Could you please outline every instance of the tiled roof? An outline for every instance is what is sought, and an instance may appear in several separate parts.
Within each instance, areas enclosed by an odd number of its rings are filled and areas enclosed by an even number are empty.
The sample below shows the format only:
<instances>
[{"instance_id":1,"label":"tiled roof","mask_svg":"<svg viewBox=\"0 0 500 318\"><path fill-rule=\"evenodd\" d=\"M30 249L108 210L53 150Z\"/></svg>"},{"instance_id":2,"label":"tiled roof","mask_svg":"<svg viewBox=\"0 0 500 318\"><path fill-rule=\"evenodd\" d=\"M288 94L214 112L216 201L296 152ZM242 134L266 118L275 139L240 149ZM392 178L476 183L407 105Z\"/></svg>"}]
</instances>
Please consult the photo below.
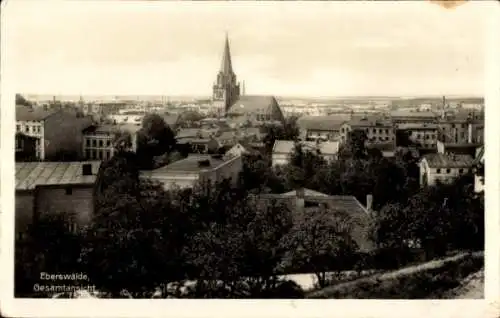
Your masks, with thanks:
<instances>
[{"instance_id":1,"label":"tiled roof","mask_svg":"<svg viewBox=\"0 0 500 318\"><path fill-rule=\"evenodd\" d=\"M369 237L370 223L370 215L364 206L353 196L345 196L329 195L309 189L304 189L304 201L323 203L327 204L329 210L333 213L344 213L349 216L353 226L351 231L351 235L358 245L361 251L367 252L373 248L373 244ZM282 201L292 204L297 198L296 190L282 194L263 194L259 195L259 198L265 200L271 200ZM296 216L300 218L299 211L294 211ZM314 213L314 210L312 211L306 208L305 212ZM293 210L293 205L291 207Z\"/></svg>"},{"instance_id":2,"label":"tiled roof","mask_svg":"<svg viewBox=\"0 0 500 318\"><path fill-rule=\"evenodd\" d=\"M403 130L407 129L410 130L422 130L437 129L438 127L438 125L433 123L403 123L397 125L398 129Z\"/></svg>"},{"instance_id":3,"label":"tiled roof","mask_svg":"<svg viewBox=\"0 0 500 318\"><path fill-rule=\"evenodd\" d=\"M187 158L177 161L165 166L151 171L152 174L157 174L173 172L198 172L202 170L209 169L213 169L219 166L225 162L222 156L221 158L209 155L189 155ZM209 166L200 166L200 161L204 161L208 160L210 164Z\"/></svg>"},{"instance_id":4,"label":"tiled roof","mask_svg":"<svg viewBox=\"0 0 500 318\"><path fill-rule=\"evenodd\" d=\"M29 190L33 189L37 186L46 185L86 184L90 184L95 182L96 176L101 163L100 161L90 161L86 162L16 162L16 190ZM85 164L91 164L93 175L85 176L82 173L82 166Z\"/></svg>"},{"instance_id":5,"label":"tiled roof","mask_svg":"<svg viewBox=\"0 0 500 318\"><path fill-rule=\"evenodd\" d=\"M139 131L142 127L132 124L117 124L115 125L105 124L103 125L93 125L85 129L84 132L93 133L113 133L119 131L126 131L131 133L135 133Z\"/></svg>"},{"instance_id":6,"label":"tiled roof","mask_svg":"<svg viewBox=\"0 0 500 318\"><path fill-rule=\"evenodd\" d=\"M33 108L25 106L16 106L16 121L40 121L45 119L55 113L59 111L58 110L54 110L46 111L42 109L38 108Z\"/></svg>"},{"instance_id":7,"label":"tiled roof","mask_svg":"<svg viewBox=\"0 0 500 318\"><path fill-rule=\"evenodd\" d=\"M262 114L271 114L271 118L275 120L283 120L284 116L274 96L245 95L240 97L229 109L227 114L246 114L250 113L255 114L257 113Z\"/></svg>"},{"instance_id":8,"label":"tiled roof","mask_svg":"<svg viewBox=\"0 0 500 318\"><path fill-rule=\"evenodd\" d=\"M340 130L341 125L345 122L350 120L351 116L348 114L335 114L337 115L319 116L305 116L301 117L297 120L297 124L299 128L307 130L334 131Z\"/></svg>"},{"instance_id":9,"label":"tiled roof","mask_svg":"<svg viewBox=\"0 0 500 318\"><path fill-rule=\"evenodd\" d=\"M391 111L390 116L394 118L395 117L407 117L422 118L426 118L433 119L438 117L437 113L431 112L409 111L399 110L398 110L394 110L396 111Z\"/></svg>"},{"instance_id":10,"label":"tiled roof","mask_svg":"<svg viewBox=\"0 0 500 318\"><path fill-rule=\"evenodd\" d=\"M318 143L311 141L302 141L303 148L311 151L319 148L321 154L328 155L333 155L338 153L339 147L339 141L327 141ZM273 149L273 153L291 153L295 147L295 142L287 140L276 140Z\"/></svg>"},{"instance_id":11,"label":"tiled roof","mask_svg":"<svg viewBox=\"0 0 500 318\"><path fill-rule=\"evenodd\" d=\"M379 116L370 116L366 117L355 117L348 122L349 125L353 127L392 127L393 125L391 120L382 118Z\"/></svg>"},{"instance_id":12,"label":"tiled roof","mask_svg":"<svg viewBox=\"0 0 500 318\"><path fill-rule=\"evenodd\" d=\"M431 168L467 168L472 166L474 160L471 156L467 155L451 154L444 154L438 153L436 154L429 154L425 155L423 159L425 159Z\"/></svg>"}]
</instances>

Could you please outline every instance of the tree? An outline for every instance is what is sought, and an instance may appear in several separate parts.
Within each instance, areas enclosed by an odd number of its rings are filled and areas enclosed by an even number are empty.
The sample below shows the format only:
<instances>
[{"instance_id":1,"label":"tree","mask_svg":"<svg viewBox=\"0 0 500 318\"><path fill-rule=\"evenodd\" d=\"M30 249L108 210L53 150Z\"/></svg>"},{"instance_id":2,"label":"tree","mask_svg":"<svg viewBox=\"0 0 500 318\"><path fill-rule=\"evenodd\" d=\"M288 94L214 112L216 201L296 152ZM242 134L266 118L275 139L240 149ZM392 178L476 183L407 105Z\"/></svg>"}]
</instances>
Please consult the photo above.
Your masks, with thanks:
<instances>
[{"instance_id":1,"label":"tree","mask_svg":"<svg viewBox=\"0 0 500 318\"><path fill-rule=\"evenodd\" d=\"M390 204L381 209L377 216L374 231L374 236L380 247L385 248L419 247L426 251L427 258L443 255L450 249L480 249L484 247L484 206L480 197L473 196L471 176L462 176L450 184L438 184L434 186L424 188L419 192L413 195L405 202Z\"/></svg>"},{"instance_id":2,"label":"tree","mask_svg":"<svg viewBox=\"0 0 500 318\"><path fill-rule=\"evenodd\" d=\"M23 95L19 94L16 94L15 97L15 101L16 105L28 106L32 106L32 103L26 99Z\"/></svg>"},{"instance_id":3,"label":"tree","mask_svg":"<svg viewBox=\"0 0 500 318\"><path fill-rule=\"evenodd\" d=\"M166 153L170 153L175 147L175 134L165 122L161 116L155 113L146 115L143 119L142 127L137 134L137 154L140 161L140 164L143 169L151 169L153 166L153 158L156 156L160 156Z\"/></svg>"},{"instance_id":4,"label":"tree","mask_svg":"<svg viewBox=\"0 0 500 318\"><path fill-rule=\"evenodd\" d=\"M276 140L286 140L297 141L299 134L299 130L296 117L291 117L286 119L283 125L269 125L263 126L263 131L265 136L263 140L265 147L267 153L271 153L273 147Z\"/></svg>"},{"instance_id":5,"label":"tree","mask_svg":"<svg viewBox=\"0 0 500 318\"><path fill-rule=\"evenodd\" d=\"M344 158L348 157L350 158L359 159L366 158L367 156L366 142L368 138L365 131L359 129L355 129L348 133L346 145L340 149L339 153L339 157Z\"/></svg>"},{"instance_id":6,"label":"tree","mask_svg":"<svg viewBox=\"0 0 500 318\"><path fill-rule=\"evenodd\" d=\"M274 204L269 205L263 204L240 189L232 188L226 180L213 187L195 189L191 202L190 215L197 220L191 222L195 225L187 252L186 258L193 274L198 280L197 288L194 297L227 297L231 298L262 297L264 292L276 287L279 268L285 249L281 242L291 225L291 221L288 209L282 205Z\"/></svg>"},{"instance_id":7,"label":"tree","mask_svg":"<svg viewBox=\"0 0 500 318\"><path fill-rule=\"evenodd\" d=\"M184 276L182 270L183 262L180 257L183 245L185 216L168 194L164 192L160 185L140 180L137 163L135 162L133 153L119 152L110 160L102 164L96 183L96 197L95 214L91 224L86 233L88 239L82 254L82 258L93 283L101 290L106 291L117 298L124 289L136 297L149 297L157 286L180 279Z\"/></svg>"},{"instance_id":8,"label":"tree","mask_svg":"<svg viewBox=\"0 0 500 318\"><path fill-rule=\"evenodd\" d=\"M285 191L284 182L275 172L271 165L271 161L265 156L258 154L245 154L242 159L243 161L243 167L239 177L240 185L245 190L259 193L260 192L265 192L280 193Z\"/></svg>"},{"instance_id":9,"label":"tree","mask_svg":"<svg viewBox=\"0 0 500 318\"><path fill-rule=\"evenodd\" d=\"M326 162L321 155L320 150L305 149L301 143L297 142L291 155L289 163L285 168L287 184L292 188L302 187L306 187L310 184L310 180L315 176L318 170L326 165Z\"/></svg>"},{"instance_id":10,"label":"tree","mask_svg":"<svg viewBox=\"0 0 500 318\"><path fill-rule=\"evenodd\" d=\"M327 272L334 270L340 271L351 267L355 251L357 250L356 243L351 239L350 234L351 229L348 218L337 211L333 211L324 207L314 211L307 211L300 215L300 219L295 221L294 227L290 232L288 239L291 249L291 255L292 263L307 270L312 270L316 276L320 287L325 287L327 284Z\"/></svg>"},{"instance_id":11,"label":"tree","mask_svg":"<svg viewBox=\"0 0 500 318\"><path fill-rule=\"evenodd\" d=\"M16 239L15 244L15 292L16 296L31 296L40 297L45 295L33 295L33 288L34 284L41 284L40 275L42 272L51 273L72 273L77 272L81 269L79 260L82 241L82 237L76 232L72 232L66 219L64 214L43 215L29 226L26 235L26 239L22 240Z\"/></svg>"}]
</instances>

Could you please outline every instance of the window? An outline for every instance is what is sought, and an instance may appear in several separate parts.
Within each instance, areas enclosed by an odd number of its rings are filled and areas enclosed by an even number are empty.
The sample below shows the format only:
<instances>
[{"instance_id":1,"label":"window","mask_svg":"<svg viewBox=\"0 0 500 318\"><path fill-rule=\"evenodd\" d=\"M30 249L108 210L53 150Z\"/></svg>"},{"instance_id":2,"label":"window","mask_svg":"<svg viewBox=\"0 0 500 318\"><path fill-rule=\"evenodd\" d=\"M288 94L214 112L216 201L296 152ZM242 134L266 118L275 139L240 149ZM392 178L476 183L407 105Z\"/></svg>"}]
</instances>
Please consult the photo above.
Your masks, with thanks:
<instances>
[{"instance_id":1,"label":"window","mask_svg":"<svg viewBox=\"0 0 500 318\"><path fill-rule=\"evenodd\" d=\"M451 169L446 169L446 173L449 174L451 171Z\"/></svg>"},{"instance_id":2,"label":"window","mask_svg":"<svg viewBox=\"0 0 500 318\"><path fill-rule=\"evenodd\" d=\"M85 155L86 159L90 159L90 157L91 153L89 149L86 149L85 151Z\"/></svg>"},{"instance_id":3,"label":"window","mask_svg":"<svg viewBox=\"0 0 500 318\"><path fill-rule=\"evenodd\" d=\"M99 140L99 147L103 147L103 140L101 140L103 139Z\"/></svg>"},{"instance_id":4,"label":"window","mask_svg":"<svg viewBox=\"0 0 500 318\"><path fill-rule=\"evenodd\" d=\"M429 139L431 137L429 135L425 135L425 139Z\"/></svg>"},{"instance_id":5,"label":"window","mask_svg":"<svg viewBox=\"0 0 500 318\"><path fill-rule=\"evenodd\" d=\"M21 130L21 126L20 125L16 125L16 131L20 132Z\"/></svg>"},{"instance_id":6,"label":"window","mask_svg":"<svg viewBox=\"0 0 500 318\"><path fill-rule=\"evenodd\" d=\"M92 151L91 159L96 159L96 151L94 148Z\"/></svg>"},{"instance_id":7,"label":"window","mask_svg":"<svg viewBox=\"0 0 500 318\"><path fill-rule=\"evenodd\" d=\"M71 187L67 187L65 190L65 194L68 195L72 195L72 188Z\"/></svg>"},{"instance_id":8,"label":"window","mask_svg":"<svg viewBox=\"0 0 500 318\"><path fill-rule=\"evenodd\" d=\"M459 173L462 174L464 169L459 169Z\"/></svg>"},{"instance_id":9,"label":"window","mask_svg":"<svg viewBox=\"0 0 500 318\"><path fill-rule=\"evenodd\" d=\"M67 226L68 224L68 230L73 233L76 233L77 231L77 226L76 222L75 222L71 220L72 221L68 221Z\"/></svg>"},{"instance_id":10,"label":"window","mask_svg":"<svg viewBox=\"0 0 500 318\"><path fill-rule=\"evenodd\" d=\"M439 169L436 169L436 171L439 175L441 173L441 169L437 168Z\"/></svg>"},{"instance_id":11,"label":"window","mask_svg":"<svg viewBox=\"0 0 500 318\"><path fill-rule=\"evenodd\" d=\"M30 127L28 126L26 126L25 130L28 134L30 131Z\"/></svg>"},{"instance_id":12,"label":"window","mask_svg":"<svg viewBox=\"0 0 500 318\"><path fill-rule=\"evenodd\" d=\"M109 138L106 142L106 146L109 147L111 146L111 141Z\"/></svg>"},{"instance_id":13,"label":"window","mask_svg":"<svg viewBox=\"0 0 500 318\"><path fill-rule=\"evenodd\" d=\"M94 138L92 141L92 146L95 147L97 146L97 142Z\"/></svg>"},{"instance_id":14,"label":"window","mask_svg":"<svg viewBox=\"0 0 500 318\"><path fill-rule=\"evenodd\" d=\"M91 144L89 139L86 139L86 146L89 147L91 146Z\"/></svg>"},{"instance_id":15,"label":"window","mask_svg":"<svg viewBox=\"0 0 500 318\"><path fill-rule=\"evenodd\" d=\"M389 129L387 129L385 130L386 134L389 134Z\"/></svg>"}]
</instances>

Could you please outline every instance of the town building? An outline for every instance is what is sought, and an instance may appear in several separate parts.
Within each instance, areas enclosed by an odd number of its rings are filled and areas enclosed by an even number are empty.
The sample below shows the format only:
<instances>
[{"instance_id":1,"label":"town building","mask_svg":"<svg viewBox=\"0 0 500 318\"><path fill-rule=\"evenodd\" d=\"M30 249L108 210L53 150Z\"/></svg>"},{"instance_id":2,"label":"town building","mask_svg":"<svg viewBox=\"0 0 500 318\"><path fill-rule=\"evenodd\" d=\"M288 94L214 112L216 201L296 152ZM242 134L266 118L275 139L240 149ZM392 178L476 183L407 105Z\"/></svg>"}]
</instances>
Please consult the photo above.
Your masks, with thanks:
<instances>
[{"instance_id":1,"label":"town building","mask_svg":"<svg viewBox=\"0 0 500 318\"><path fill-rule=\"evenodd\" d=\"M442 116L438 121L439 127L439 140L448 143L462 144L471 143L484 143L484 113L480 112L459 111L454 113L448 113Z\"/></svg>"},{"instance_id":2,"label":"town building","mask_svg":"<svg viewBox=\"0 0 500 318\"><path fill-rule=\"evenodd\" d=\"M431 111L418 111L398 110L394 110L390 112L390 116L392 121L396 126L396 128L399 124L410 123L436 123L439 115Z\"/></svg>"},{"instance_id":3,"label":"town building","mask_svg":"<svg viewBox=\"0 0 500 318\"><path fill-rule=\"evenodd\" d=\"M367 143L371 143L378 144L376 143L384 144L391 143L395 142L395 134L392 122L386 118L381 118L378 116L367 117L369 116L364 116L360 118L355 117L348 121L342 124L340 134L340 139L343 144L348 140L349 133L356 130L361 130L365 132L367 139Z\"/></svg>"},{"instance_id":4,"label":"town building","mask_svg":"<svg viewBox=\"0 0 500 318\"><path fill-rule=\"evenodd\" d=\"M449 153L457 154L468 155L475 157L478 149L483 146L481 145L483 144L469 143L448 143L437 140L437 152L440 153L444 154Z\"/></svg>"},{"instance_id":5,"label":"town building","mask_svg":"<svg viewBox=\"0 0 500 318\"><path fill-rule=\"evenodd\" d=\"M259 148L257 147L253 144L242 141L240 141L237 143L225 153L226 158L227 157L234 157L253 154L260 154Z\"/></svg>"},{"instance_id":6,"label":"town building","mask_svg":"<svg viewBox=\"0 0 500 318\"><path fill-rule=\"evenodd\" d=\"M299 135L301 140L308 141L314 141L318 140L325 141L337 141L341 135L340 133L342 124L343 124L351 119L351 114L334 114L336 115L318 116L303 116L297 119L297 125L299 129Z\"/></svg>"},{"instance_id":7,"label":"town building","mask_svg":"<svg viewBox=\"0 0 500 318\"><path fill-rule=\"evenodd\" d=\"M141 177L160 182L166 190L171 189L176 187L181 188L191 188L197 185L209 183L214 184L229 178L235 185L238 180L239 175L242 170L243 165L241 156L227 158L221 155L189 155L187 158L177 161L163 167L149 171L141 171Z\"/></svg>"},{"instance_id":8,"label":"town building","mask_svg":"<svg viewBox=\"0 0 500 318\"><path fill-rule=\"evenodd\" d=\"M137 149L137 133L141 127L131 124L123 124L121 125L92 125L83 130L83 141L81 145L84 156L88 160L109 160L114 155L115 149L114 141L118 133L123 132L130 133L132 144L130 150L135 152Z\"/></svg>"},{"instance_id":9,"label":"town building","mask_svg":"<svg viewBox=\"0 0 500 318\"><path fill-rule=\"evenodd\" d=\"M430 154L424 155L419 164L420 174L420 182L421 186L430 186L434 185L438 182L445 183L451 182L460 176L470 172L473 167L474 160L472 156L451 154L432 153Z\"/></svg>"},{"instance_id":10,"label":"town building","mask_svg":"<svg viewBox=\"0 0 500 318\"><path fill-rule=\"evenodd\" d=\"M474 190L477 194L478 193L484 192L485 179L484 168L484 155L485 149L483 145L482 147L478 148L477 151L473 165L474 179Z\"/></svg>"},{"instance_id":11,"label":"town building","mask_svg":"<svg viewBox=\"0 0 500 318\"><path fill-rule=\"evenodd\" d=\"M339 149L339 142L335 141L315 142L301 141L302 149L316 153L319 151L319 154L327 161L336 160ZM289 163L291 156L295 150L296 144L294 141L284 140L276 140L273 147L272 154L272 165L275 166L287 165Z\"/></svg>"},{"instance_id":12,"label":"town building","mask_svg":"<svg viewBox=\"0 0 500 318\"><path fill-rule=\"evenodd\" d=\"M402 123L398 125L396 130L400 132L404 132L405 136L415 145L422 150L433 150L437 149L438 125L434 123L427 123L421 122L419 123Z\"/></svg>"},{"instance_id":13,"label":"town building","mask_svg":"<svg viewBox=\"0 0 500 318\"><path fill-rule=\"evenodd\" d=\"M81 146L83 138L82 130L89 126L93 123L89 117L78 117L73 113L67 112L63 110L55 110L47 111L24 106L16 106L16 133L19 133L36 138L35 143L35 154L37 159L42 160L50 160L57 159L60 154L64 153L68 154L70 153L75 157L82 157Z\"/></svg>"},{"instance_id":14,"label":"town building","mask_svg":"<svg viewBox=\"0 0 500 318\"><path fill-rule=\"evenodd\" d=\"M94 185L100 165L100 161L90 161L88 162L16 162L15 183L15 230L17 239L23 239L28 227L42 217L57 214L63 214L68 223L68 227L73 231L88 223L93 214L94 203L93 192Z\"/></svg>"},{"instance_id":15,"label":"town building","mask_svg":"<svg viewBox=\"0 0 500 318\"><path fill-rule=\"evenodd\" d=\"M15 137L15 162L22 161L33 161L37 160L37 156L36 147L38 138L31 136L25 134L20 132L16 132Z\"/></svg>"},{"instance_id":16,"label":"town building","mask_svg":"<svg viewBox=\"0 0 500 318\"><path fill-rule=\"evenodd\" d=\"M367 195L367 205L363 206L354 196L348 196L330 195L309 189L300 188L296 190L280 194L259 194L257 197L260 202L269 205L275 203L284 203L292 212L294 222L303 222L303 218L308 214L316 213L320 210L331 213L331 217L347 218L346 222L342 222L347 226L352 225L346 229L357 244L361 252L368 252L374 249L375 245L370 236L370 227L371 215L373 212L372 205L373 199L372 195Z\"/></svg>"}]
</instances>

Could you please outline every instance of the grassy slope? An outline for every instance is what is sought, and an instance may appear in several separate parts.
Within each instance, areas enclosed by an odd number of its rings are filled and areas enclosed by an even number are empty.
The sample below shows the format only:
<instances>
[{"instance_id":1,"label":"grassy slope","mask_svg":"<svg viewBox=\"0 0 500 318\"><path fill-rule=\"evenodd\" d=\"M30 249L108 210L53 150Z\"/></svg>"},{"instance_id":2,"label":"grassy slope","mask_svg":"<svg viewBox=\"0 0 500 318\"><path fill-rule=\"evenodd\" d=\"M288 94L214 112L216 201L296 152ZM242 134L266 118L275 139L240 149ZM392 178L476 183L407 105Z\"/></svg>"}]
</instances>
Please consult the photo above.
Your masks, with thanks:
<instances>
[{"instance_id":1,"label":"grassy slope","mask_svg":"<svg viewBox=\"0 0 500 318\"><path fill-rule=\"evenodd\" d=\"M443 259L439 259L426 263L401 269L396 271L380 274L350 282L331 286L321 290L309 293L308 298L372 299L427 299L448 297L449 296L446 292L458 287L463 279L472 273L477 271L483 267L484 263L484 257L482 252L475 253L465 253Z\"/></svg>"}]
</instances>

